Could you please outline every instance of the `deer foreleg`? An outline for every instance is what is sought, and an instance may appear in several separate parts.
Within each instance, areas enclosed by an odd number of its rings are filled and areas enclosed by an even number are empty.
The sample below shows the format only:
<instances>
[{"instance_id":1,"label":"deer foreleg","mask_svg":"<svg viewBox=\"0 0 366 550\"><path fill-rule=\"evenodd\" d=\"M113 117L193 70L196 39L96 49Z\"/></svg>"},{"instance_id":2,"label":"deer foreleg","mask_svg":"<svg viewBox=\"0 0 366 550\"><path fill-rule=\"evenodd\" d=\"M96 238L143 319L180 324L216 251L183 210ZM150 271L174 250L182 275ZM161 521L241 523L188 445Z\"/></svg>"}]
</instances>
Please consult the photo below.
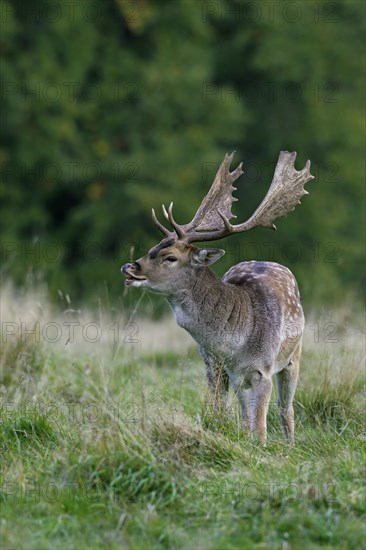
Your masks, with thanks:
<instances>
[{"instance_id":1,"label":"deer foreleg","mask_svg":"<svg viewBox=\"0 0 366 550\"><path fill-rule=\"evenodd\" d=\"M206 364L206 373L208 384L213 401L213 405L216 411L225 411L227 402L227 398L229 386L229 378L227 373L223 365L214 365L210 362Z\"/></svg>"}]
</instances>

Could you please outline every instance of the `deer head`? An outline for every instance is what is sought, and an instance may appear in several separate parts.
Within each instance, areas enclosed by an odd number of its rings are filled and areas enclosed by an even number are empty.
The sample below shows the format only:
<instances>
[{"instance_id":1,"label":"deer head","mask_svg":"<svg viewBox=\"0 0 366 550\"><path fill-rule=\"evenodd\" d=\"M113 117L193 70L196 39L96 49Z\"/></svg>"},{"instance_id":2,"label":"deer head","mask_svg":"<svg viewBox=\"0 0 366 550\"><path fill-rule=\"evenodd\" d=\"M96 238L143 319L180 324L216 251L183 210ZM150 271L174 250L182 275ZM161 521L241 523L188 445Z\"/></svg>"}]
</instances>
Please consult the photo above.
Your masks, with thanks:
<instances>
[{"instance_id":1,"label":"deer head","mask_svg":"<svg viewBox=\"0 0 366 550\"><path fill-rule=\"evenodd\" d=\"M299 203L302 196L308 194L304 187L305 183L314 177L310 174L310 163L309 159L302 171L297 171L294 167L296 152L281 151L271 185L261 204L246 222L233 226L229 220L235 217L232 213L233 202L237 200L232 194L236 189L232 184L243 174L242 163L231 173L230 166L234 154L226 154L210 189L190 223L180 226L173 217L173 202L167 210L163 204L163 215L173 230L167 229L157 218L153 208L152 213L153 220L165 238L149 251L147 255L134 262L126 264L121 269L126 277L125 285L145 288L167 295L185 288L197 275L198 270L215 262L224 254L224 250L211 248L196 248L192 243L216 240L261 226L276 229L274 222L277 218L287 215Z\"/></svg>"}]
</instances>

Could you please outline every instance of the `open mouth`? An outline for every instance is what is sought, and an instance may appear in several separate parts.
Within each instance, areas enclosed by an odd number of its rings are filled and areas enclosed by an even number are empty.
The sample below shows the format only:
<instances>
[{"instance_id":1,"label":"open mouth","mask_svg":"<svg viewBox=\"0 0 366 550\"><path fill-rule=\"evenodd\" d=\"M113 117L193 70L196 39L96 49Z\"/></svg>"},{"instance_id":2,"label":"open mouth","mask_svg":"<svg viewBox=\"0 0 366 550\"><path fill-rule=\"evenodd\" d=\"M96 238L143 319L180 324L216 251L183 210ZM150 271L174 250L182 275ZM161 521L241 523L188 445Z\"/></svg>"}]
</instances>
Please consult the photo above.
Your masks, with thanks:
<instances>
[{"instance_id":1,"label":"open mouth","mask_svg":"<svg viewBox=\"0 0 366 550\"><path fill-rule=\"evenodd\" d=\"M125 285L129 285L134 282L136 281L143 282L141 281L146 281L146 277L142 276L136 276L129 273L125 273L126 278L125 283Z\"/></svg>"}]
</instances>

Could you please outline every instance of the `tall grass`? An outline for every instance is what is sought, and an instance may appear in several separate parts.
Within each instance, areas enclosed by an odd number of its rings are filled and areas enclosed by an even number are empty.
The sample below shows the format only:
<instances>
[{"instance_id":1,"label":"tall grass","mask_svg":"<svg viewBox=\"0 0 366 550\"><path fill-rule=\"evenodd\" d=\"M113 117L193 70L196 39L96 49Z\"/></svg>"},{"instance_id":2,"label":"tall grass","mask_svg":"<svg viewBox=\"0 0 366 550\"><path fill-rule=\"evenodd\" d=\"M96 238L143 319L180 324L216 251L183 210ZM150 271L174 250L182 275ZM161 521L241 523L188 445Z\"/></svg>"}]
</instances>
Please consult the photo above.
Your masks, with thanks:
<instances>
[{"instance_id":1,"label":"tall grass","mask_svg":"<svg viewBox=\"0 0 366 550\"><path fill-rule=\"evenodd\" d=\"M362 323L345 310L308 315L300 382L295 399L297 444L291 449L283 439L273 394L269 412L269 442L265 449L243 435L237 403L232 395L228 412L221 416L213 415L208 402L203 365L191 339L169 319L157 322L139 318L138 311L133 319L101 308L96 312L75 310L69 300L61 294L62 308L53 309L40 293L17 296L9 288L2 296L1 409L1 451L2 547L7 548L271 548L360 548L364 545L363 530L364 497L363 472L365 447L364 420L365 404ZM75 331L71 339L69 330L71 321Z\"/></svg>"}]
</instances>

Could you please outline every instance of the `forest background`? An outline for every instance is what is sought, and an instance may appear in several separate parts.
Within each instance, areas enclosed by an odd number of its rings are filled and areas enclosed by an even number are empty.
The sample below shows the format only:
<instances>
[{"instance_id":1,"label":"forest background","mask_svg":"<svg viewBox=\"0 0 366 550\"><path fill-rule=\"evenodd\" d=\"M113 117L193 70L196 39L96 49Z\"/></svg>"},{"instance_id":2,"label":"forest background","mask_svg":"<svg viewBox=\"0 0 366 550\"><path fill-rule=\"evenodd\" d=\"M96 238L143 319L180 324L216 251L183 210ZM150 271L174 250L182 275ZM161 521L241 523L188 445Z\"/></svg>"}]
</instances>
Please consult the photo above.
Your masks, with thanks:
<instances>
[{"instance_id":1,"label":"forest background","mask_svg":"<svg viewBox=\"0 0 366 550\"><path fill-rule=\"evenodd\" d=\"M94 304L108 293L108 300L119 300L124 291L119 267L131 257L137 258L161 239L149 213L174 200L176 219L183 224L189 222L208 189L225 152L237 151L233 165L243 161L245 174L239 182L235 210L239 222L248 218L267 192L280 150L298 151L297 170L310 158L315 179L306 186L310 193L287 219L277 222L278 232L262 228L217 243L228 251L216 269L221 275L235 262L251 259L279 261L294 270L306 305L358 304L365 282L364 273L364 48L365 4L359 1L313 2L202 1L102 0L38 2L15 0L1 2L2 32L2 118L4 122L0 144L1 180L2 275L20 287L45 284L52 299L56 299L60 290L75 300ZM124 299L125 308L136 301L136 293Z\"/></svg>"}]
</instances>

